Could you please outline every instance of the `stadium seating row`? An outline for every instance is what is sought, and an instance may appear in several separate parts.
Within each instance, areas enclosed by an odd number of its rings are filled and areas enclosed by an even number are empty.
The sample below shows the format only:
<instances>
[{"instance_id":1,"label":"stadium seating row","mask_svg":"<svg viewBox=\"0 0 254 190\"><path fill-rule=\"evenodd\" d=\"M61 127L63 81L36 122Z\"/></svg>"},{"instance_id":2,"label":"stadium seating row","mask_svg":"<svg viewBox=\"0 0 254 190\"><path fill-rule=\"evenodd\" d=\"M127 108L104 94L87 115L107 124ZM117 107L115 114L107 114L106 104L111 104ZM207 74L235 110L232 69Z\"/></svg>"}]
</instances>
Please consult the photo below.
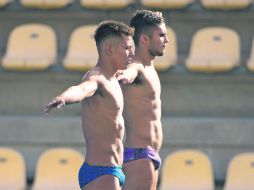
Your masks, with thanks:
<instances>
[{"instance_id":1,"label":"stadium seating row","mask_svg":"<svg viewBox=\"0 0 254 190\"><path fill-rule=\"evenodd\" d=\"M163 163L160 190L214 190L214 184L213 171L211 163L207 155L197 150L181 150L172 153L168 155L165 159ZM254 169L254 153L252 152L238 154L232 158L228 166L227 175L225 181L224 190L249 190L254 189Z\"/></svg>"},{"instance_id":2,"label":"stadium seating row","mask_svg":"<svg viewBox=\"0 0 254 190\"><path fill-rule=\"evenodd\" d=\"M57 63L57 37L53 29L47 25L34 23L21 25L13 29L8 39L6 52L1 61L2 67L7 70L19 70L23 71L40 70L44 70ZM186 60L185 65L190 71L199 72L223 72L230 71L240 65L241 59L240 40L239 36L234 30L223 27L209 27L198 30L194 35L191 44L189 56ZM68 70L81 71L85 71L94 66L98 57L96 47L93 36L96 26L94 25L88 25L75 28L70 37L66 54L62 61L64 68ZM162 71L168 69L177 63L177 38L173 29L168 26L167 29L169 38L169 42L164 56L156 58L155 62L155 66L158 71ZM254 38L253 40L252 51L249 59L246 65L250 71L254 71Z\"/></svg>"},{"instance_id":3,"label":"stadium seating row","mask_svg":"<svg viewBox=\"0 0 254 190\"><path fill-rule=\"evenodd\" d=\"M187 149L173 152L166 157L163 163L162 168L160 190L214 190L214 182L212 165L207 155L197 150ZM74 149L66 148L57 148L46 150L40 157L37 164L34 184L33 182L32 190L38 190L42 189L53 190L57 189L70 190L74 190L79 189L77 177L77 173L84 160L84 156ZM25 162L23 156L16 150L2 146L0 149L0 189L5 190L9 189L14 190L26 190L26 175ZM254 189L254 169L254 153L241 153L232 158L229 164L225 183L224 190L247 190Z\"/></svg>"},{"instance_id":4,"label":"stadium seating row","mask_svg":"<svg viewBox=\"0 0 254 190\"><path fill-rule=\"evenodd\" d=\"M67 190L76 190L80 189L79 187L77 173L84 160L84 156L82 154L75 150L67 148L57 148L48 150L41 155L38 161L36 168L35 180L32 187L32 190L54 190L58 189ZM26 168L24 159L22 155L16 150L5 147L1 147L0 150L0 190L27 190L26 177Z\"/></svg>"},{"instance_id":5,"label":"stadium seating row","mask_svg":"<svg viewBox=\"0 0 254 190\"><path fill-rule=\"evenodd\" d=\"M201 4L206 8L211 9L220 9L224 10L231 9L242 9L249 6L254 2L251 0L201 0ZM86 8L107 9L115 9L124 8L130 4L138 1L132 0L80 0L80 5ZM170 9L178 9L183 8L195 2L197 0L139 0L144 6L153 8ZM25 7L30 8L47 9L51 9L62 8L72 3L75 0L20 0L20 3ZM0 7L3 7L14 0L0 0Z\"/></svg>"}]
</instances>

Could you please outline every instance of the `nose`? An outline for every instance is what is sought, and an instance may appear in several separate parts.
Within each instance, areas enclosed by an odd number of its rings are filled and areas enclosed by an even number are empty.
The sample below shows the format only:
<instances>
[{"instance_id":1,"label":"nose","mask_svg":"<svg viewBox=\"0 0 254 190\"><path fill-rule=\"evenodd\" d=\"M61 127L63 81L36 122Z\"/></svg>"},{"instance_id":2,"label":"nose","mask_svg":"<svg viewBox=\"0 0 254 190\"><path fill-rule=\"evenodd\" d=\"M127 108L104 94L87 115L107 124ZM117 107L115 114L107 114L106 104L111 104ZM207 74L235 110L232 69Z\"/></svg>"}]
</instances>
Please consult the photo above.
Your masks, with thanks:
<instances>
[{"instance_id":1,"label":"nose","mask_svg":"<svg viewBox=\"0 0 254 190\"><path fill-rule=\"evenodd\" d=\"M130 55L129 53L130 57L133 57L135 54L135 48L131 48L130 51Z\"/></svg>"},{"instance_id":2,"label":"nose","mask_svg":"<svg viewBox=\"0 0 254 190\"><path fill-rule=\"evenodd\" d=\"M166 34L165 38L164 42L165 40L165 44L169 42L169 39L167 35Z\"/></svg>"}]
</instances>

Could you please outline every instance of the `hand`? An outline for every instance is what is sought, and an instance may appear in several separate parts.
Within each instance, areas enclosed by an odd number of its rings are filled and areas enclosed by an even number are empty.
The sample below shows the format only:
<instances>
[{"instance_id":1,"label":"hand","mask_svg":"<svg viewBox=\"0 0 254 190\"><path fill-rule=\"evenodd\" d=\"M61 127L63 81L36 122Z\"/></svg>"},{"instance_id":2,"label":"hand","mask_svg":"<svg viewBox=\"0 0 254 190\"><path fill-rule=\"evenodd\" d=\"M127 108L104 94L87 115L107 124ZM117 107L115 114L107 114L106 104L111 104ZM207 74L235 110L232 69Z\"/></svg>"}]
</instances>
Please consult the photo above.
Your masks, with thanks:
<instances>
[{"instance_id":1,"label":"hand","mask_svg":"<svg viewBox=\"0 0 254 190\"><path fill-rule=\"evenodd\" d=\"M45 108L44 111L46 114L49 114L50 110L56 107L59 109L63 107L65 104L65 100L61 97L57 97L55 98L48 103Z\"/></svg>"},{"instance_id":2,"label":"hand","mask_svg":"<svg viewBox=\"0 0 254 190\"><path fill-rule=\"evenodd\" d=\"M127 78L126 74L126 70L118 70L115 75L116 79L120 82L125 85L129 84L132 82Z\"/></svg>"}]
</instances>

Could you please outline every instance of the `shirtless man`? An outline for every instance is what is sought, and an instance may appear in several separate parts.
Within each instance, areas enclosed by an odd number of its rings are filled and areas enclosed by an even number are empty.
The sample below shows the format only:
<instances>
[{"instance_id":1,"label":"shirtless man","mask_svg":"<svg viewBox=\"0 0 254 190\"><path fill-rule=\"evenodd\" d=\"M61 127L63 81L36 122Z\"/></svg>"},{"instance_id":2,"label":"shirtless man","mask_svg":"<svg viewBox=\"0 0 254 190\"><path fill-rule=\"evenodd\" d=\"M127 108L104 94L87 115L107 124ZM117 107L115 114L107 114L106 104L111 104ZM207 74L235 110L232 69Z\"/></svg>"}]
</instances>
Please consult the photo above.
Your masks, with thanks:
<instances>
[{"instance_id":1,"label":"shirtless man","mask_svg":"<svg viewBox=\"0 0 254 190\"><path fill-rule=\"evenodd\" d=\"M82 124L86 145L86 155L84 164L81 167L79 173L79 182L81 190L119 190L125 181L125 177L122 171L123 157L123 150L124 121L122 116L123 104L123 95L119 84L115 76L117 69L126 69L127 64L130 63L133 53L134 44L132 38L134 32L133 28L121 23L114 21L105 21L99 25L95 33L95 39L99 56L96 66L86 73L82 81L79 85L70 87L47 104L45 111L47 114L54 107L60 108L66 104L69 104L81 102L82 108Z\"/></svg>"},{"instance_id":2,"label":"shirtless man","mask_svg":"<svg viewBox=\"0 0 254 190\"><path fill-rule=\"evenodd\" d=\"M160 148L161 148L163 135L162 136L161 113L161 98L160 100L161 88L159 78L157 73L154 68L153 61L156 56L162 56L164 53L166 45L168 41L167 33L165 23L161 13L144 10L138 10L131 19L130 25L135 28L135 33L133 38L135 43L135 55L133 59L133 63L128 65L128 69L123 71L118 71L117 76L118 80L127 85L122 86L124 98L124 112L123 110L126 130L126 138L124 154L124 163L123 170L126 176L126 182L122 190L155 190L158 178L158 170L161 164L161 160L158 153Z\"/></svg>"}]
</instances>

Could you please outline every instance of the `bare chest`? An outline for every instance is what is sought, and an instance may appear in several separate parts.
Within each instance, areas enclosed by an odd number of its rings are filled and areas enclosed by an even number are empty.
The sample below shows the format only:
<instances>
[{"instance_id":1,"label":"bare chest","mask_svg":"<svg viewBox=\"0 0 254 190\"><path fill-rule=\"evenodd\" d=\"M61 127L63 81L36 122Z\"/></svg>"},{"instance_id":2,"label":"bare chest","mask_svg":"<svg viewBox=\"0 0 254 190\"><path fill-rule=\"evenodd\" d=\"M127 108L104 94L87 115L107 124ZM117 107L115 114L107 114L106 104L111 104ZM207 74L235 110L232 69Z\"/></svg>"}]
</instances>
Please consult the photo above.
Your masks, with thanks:
<instances>
[{"instance_id":1,"label":"bare chest","mask_svg":"<svg viewBox=\"0 0 254 190\"><path fill-rule=\"evenodd\" d=\"M161 92L161 86L159 78L157 72L153 69L145 69L145 70L142 76L141 75L143 82L141 86L141 87L146 93L151 95L152 96L156 97L160 96Z\"/></svg>"},{"instance_id":2,"label":"bare chest","mask_svg":"<svg viewBox=\"0 0 254 190\"><path fill-rule=\"evenodd\" d=\"M99 99L103 99L104 103L107 104L111 105L118 108L118 109L122 109L123 107L123 96L121 88L117 80L115 79L111 79L113 80L105 81L99 85L98 91L96 93L97 98Z\"/></svg>"}]
</instances>

